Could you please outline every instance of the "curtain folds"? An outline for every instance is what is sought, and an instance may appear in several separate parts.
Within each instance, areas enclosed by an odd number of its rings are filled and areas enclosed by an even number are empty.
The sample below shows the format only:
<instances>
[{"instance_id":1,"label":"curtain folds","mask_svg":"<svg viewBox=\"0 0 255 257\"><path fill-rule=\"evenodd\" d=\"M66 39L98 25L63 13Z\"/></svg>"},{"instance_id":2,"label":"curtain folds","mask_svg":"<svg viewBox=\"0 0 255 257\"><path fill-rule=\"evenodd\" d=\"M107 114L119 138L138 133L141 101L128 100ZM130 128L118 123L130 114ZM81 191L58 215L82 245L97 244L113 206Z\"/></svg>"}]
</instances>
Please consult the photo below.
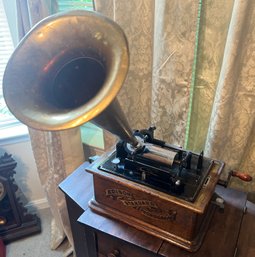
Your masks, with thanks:
<instances>
[{"instance_id":1,"label":"curtain folds","mask_svg":"<svg viewBox=\"0 0 255 257\"><path fill-rule=\"evenodd\" d=\"M96 10L116 21L124 30L129 42L130 54L130 69L125 83L118 97L121 105L128 118L132 128L140 129L155 125L157 126L156 135L160 138L176 144L183 145L185 137L185 132L188 113L189 99L189 89L192 76L192 67L194 59L194 54L195 40L198 6L198 1L185 1L171 0L165 1L145 0L137 1L133 0L127 1L122 0L118 1L113 0L109 1L96 0L95 3Z\"/></svg>"},{"instance_id":2,"label":"curtain folds","mask_svg":"<svg viewBox=\"0 0 255 257\"><path fill-rule=\"evenodd\" d=\"M150 0L144 1L133 1L135 0L127 1L105 1L95 1L95 7L97 11L102 13L117 22L123 29L129 40L130 60L129 72L125 83L121 90L120 94L118 95L118 99L124 111L128 116L129 121L132 128L142 128L147 127L150 122L150 105L148 105L151 101L151 90L150 86L151 84L152 72L153 28L153 14L152 10L154 7L154 1Z\"/></svg>"},{"instance_id":3,"label":"curtain folds","mask_svg":"<svg viewBox=\"0 0 255 257\"><path fill-rule=\"evenodd\" d=\"M38 172L41 183L45 191L53 217L51 236L52 237L51 244L51 249L56 249L61 244L67 235L67 237L71 245L73 245L73 240L71 231L69 221L64 194L60 190L58 186L62 181L84 161L83 150L80 137L80 130L77 128L59 132L50 132L38 131L30 128L29 131L33 151L36 162Z\"/></svg>"},{"instance_id":4,"label":"curtain folds","mask_svg":"<svg viewBox=\"0 0 255 257\"><path fill-rule=\"evenodd\" d=\"M255 56L254 48L255 44L255 1L243 1L239 0L234 2L233 11L227 37L225 49L216 93L206 142L206 154L226 161L227 169L239 169L249 172L254 178L255 172L255 141L254 137L255 123ZM246 185L238 180L232 180L232 185L249 191L254 192L255 185L254 181Z\"/></svg>"},{"instance_id":5,"label":"curtain folds","mask_svg":"<svg viewBox=\"0 0 255 257\"><path fill-rule=\"evenodd\" d=\"M191 108L191 114L187 137L186 147L192 150L199 151L204 150L214 99L222 63L227 35L231 17L234 0L221 1L207 0L203 0L201 3L200 30L198 36L198 41L197 58L194 77L194 81L193 96Z\"/></svg>"},{"instance_id":6,"label":"curtain folds","mask_svg":"<svg viewBox=\"0 0 255 257\"><path fill-rule=\"evenodd\" d=\"M73 241L69 221L64 195L60 190L58 186L64 179L84 161L84 156L80 133L80 129L78 128L68 130L59 132L45 132L36 130L29 128L29 132L33 151L36 162L38 174L42 185L45 191L53 217L51 229L51 249L56 249L61 243L67 237L70 244L73 245ZM18 28L20 40L29 31L31 27L44 18L57 11L57 1L53 0L17 0L16 2L17 8ZM72 250L72 247L66 250L65 256L68 256Z\"/></svg>"},{"instance_id":7,"label":"curtain folds","mask_svg":"<svg viewBox=\"0 0 255 257\"><path fill-rule=\"evenodd\" d=\"M254 17L255 3L251 1L236 0L218 1L211 0L183 1L173 0L165 1L145 0L137 1L111 0L107 1L95 0L96 10L115 20L124 30L128 38L130 50L130 70L125 83L118 98L133 128L144 128L155 124L157 128L155 136L171 143L183 146L194 151L200 151L204 149L207 156L224 160L226 164L225 174L231 169L240 169L255 176L254 119L255 100L254 95L254 76L255 72L254 61ZM233 179L232 185L248 191L254 191L254 182L249 184Z\"/></svg>"},{"instance_id":8,"label":"curtain folds","mask_svg":"<svg viewBox=\"0 0 255 257\"><path fill-rule=\"evenodd\" d=\"M192 70L194 59L194 54L196 42L196 37L197 19L199 7L199 1L190 1L166 0L164 1L155 1L154 18L154 31L153 68L151 114L151 123L157 126L156 135L166 141L179 145L184 145L185 139L185 133L188 119L190 96L190 88L192 77Z\"/></svg>"}]
</instances>

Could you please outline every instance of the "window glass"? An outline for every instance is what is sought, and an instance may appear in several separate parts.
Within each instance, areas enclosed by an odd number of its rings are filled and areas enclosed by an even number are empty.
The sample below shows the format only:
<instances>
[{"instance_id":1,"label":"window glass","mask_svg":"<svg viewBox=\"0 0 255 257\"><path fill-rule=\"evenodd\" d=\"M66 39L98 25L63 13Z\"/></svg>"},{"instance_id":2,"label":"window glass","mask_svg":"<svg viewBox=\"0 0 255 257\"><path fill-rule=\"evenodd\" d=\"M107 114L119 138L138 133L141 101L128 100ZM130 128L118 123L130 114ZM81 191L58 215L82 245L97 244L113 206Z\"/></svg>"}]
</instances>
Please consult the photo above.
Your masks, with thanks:
<instances>
[{"instance_id":1,"label":"window glass","mask_svg":"<svg viewBox=\"0 0 255 257\"><path fill-rule=\"evenodd\" d=\"M10 32L9 26L7 20L4 7L2 1L0 1L0 126L3 126L8 125L8 126L14 122L17 122L8 109L5 102L3 97L2 86L3 76L5 68L9 58L11 55L14 49L12 38Z\"/></svg>"},{"instance_id":2,"label":"window glass","mask_svg":"<svg viewBox=\"0 0 255 257\"><path fill-rule=\"evenodd\" d=\"M60 13L62 11L72 10L75 9L79 9L94 10L93 0L58 0L58 5Z\"/></svg>"}]
</instances>

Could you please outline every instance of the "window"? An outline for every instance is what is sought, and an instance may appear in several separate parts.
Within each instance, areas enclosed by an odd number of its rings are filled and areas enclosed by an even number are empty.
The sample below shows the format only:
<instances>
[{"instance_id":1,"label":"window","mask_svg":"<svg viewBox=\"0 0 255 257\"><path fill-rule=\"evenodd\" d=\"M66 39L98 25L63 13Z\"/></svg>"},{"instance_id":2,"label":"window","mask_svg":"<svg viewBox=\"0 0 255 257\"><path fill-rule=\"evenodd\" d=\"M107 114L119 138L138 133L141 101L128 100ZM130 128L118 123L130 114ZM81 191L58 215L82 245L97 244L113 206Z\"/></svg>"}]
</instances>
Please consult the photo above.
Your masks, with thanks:
<instances>
[{"instance_id":1,"label":"window","mask_svg":"<svg viewBox=\"0 0 255 257\"><path fill-rule=\"evenodd\" d=\"M14 49L14 47L10 32L9 26L7 20L3 3L3 1L0 1L0 122L1 126L9 125L13 123L13 122L17 122L8 109L4 100L2 90L2 83L4 71L9 58L11 55Z\"/></svg>"},{"instance_id":2,"label":"window","mask_svg":"<svg viewBox=\"0 0 255 257\"><path fill-rule=\"evenodd\" d=\"M27 127L22 124L17 120L15 118L8 109L4 100L3 96L2 87L3 77L6 65L14 49L13 39L10 30L9 24L7 20L6 12L6 8L13 13L12 3L11 1L5 2L0 0L0 144L3 145L14 143L21 141L28 140L28 134Z\"/></svg>"},{"instance_id":3,"label":"window","mask_svg":"<svg viewBox=\"0 0 255 257\"><path fill-rule=\"evenodd\" d=\"M63 11L71 10L75 9L79 9L92 10L90 11L94 10L94 7L93 0L58 0L58 8L60 12Z\"/></svg>"}]
</instances>

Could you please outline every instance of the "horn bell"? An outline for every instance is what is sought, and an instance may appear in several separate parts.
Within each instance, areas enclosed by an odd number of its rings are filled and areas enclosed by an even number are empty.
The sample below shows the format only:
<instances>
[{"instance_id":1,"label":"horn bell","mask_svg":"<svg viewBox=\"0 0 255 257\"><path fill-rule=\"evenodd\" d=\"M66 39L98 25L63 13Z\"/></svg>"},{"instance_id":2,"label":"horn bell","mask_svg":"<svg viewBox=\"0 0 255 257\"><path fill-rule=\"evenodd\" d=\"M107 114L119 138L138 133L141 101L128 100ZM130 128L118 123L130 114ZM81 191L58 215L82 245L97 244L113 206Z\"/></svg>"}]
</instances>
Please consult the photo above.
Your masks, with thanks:
<instances>
[{"instance_id":1,"label":"horn bell","mask_svg":"<svg viewBox=\"0 0 255 257\"><path fill-rule=\"evenodd\" d=\"M135 145L137 142L119 105L115 98L123 84L128 70L129 62L128 44L125 35L120 27L111 20L95 12L83 11L73 11L50 16L38 23L23 39L17 47L8 62L3 79L3 93L7 106L17 119L28 126L35 129L51 131L68 129L79 126L90 120L101 127L120 137L124 140Z\"/></svg>"}]
</instances>

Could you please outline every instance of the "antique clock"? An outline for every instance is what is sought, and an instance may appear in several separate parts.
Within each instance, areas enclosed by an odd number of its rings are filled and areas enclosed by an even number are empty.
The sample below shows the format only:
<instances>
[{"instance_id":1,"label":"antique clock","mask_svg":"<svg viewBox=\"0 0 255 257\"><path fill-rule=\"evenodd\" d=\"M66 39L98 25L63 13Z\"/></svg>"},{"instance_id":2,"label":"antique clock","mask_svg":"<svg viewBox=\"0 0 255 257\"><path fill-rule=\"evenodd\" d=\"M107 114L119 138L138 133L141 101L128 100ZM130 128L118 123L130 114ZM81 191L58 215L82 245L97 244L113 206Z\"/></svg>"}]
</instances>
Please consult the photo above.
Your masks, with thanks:
<instances>
[{"instance_id":1,"label":"antique clock","mask_svg":"<svg viewBox=\"0 0 255 257\"><path fill-rule=\"evenodd\" d=\"M30 214L24 206L21 200L23 196L22 193L16 184L14 178L15 170L14 170L17 164L14 160L11 155L6 153L0 157L0 238L6 243L25 236L41 231L40 220L35 214Z\"/></svg>"},{"instance_id":2,"label":"antique clock","mask_svg":"<svg viewBox=\"0 0 255 257\"><path fill-rule=\"evenodd\" d=\"M3 179L0 175L0 200L1 204L3 200L4 199L6 194L6 190L3 180ZM0 226L5 225L7 221L6 218L7 217L1 216L0 217Z\"/></svg>"},{"instance_id":3,"label":"antique clock","mask_svg":"<svg viewBox=\"0 0 255 257\"><path fill-rule=\"evenodd\" d=\"M5 187L3 183L2 183L0 179L0 201L3 199L6 193Z\"/></svg>"}]
</instances>

